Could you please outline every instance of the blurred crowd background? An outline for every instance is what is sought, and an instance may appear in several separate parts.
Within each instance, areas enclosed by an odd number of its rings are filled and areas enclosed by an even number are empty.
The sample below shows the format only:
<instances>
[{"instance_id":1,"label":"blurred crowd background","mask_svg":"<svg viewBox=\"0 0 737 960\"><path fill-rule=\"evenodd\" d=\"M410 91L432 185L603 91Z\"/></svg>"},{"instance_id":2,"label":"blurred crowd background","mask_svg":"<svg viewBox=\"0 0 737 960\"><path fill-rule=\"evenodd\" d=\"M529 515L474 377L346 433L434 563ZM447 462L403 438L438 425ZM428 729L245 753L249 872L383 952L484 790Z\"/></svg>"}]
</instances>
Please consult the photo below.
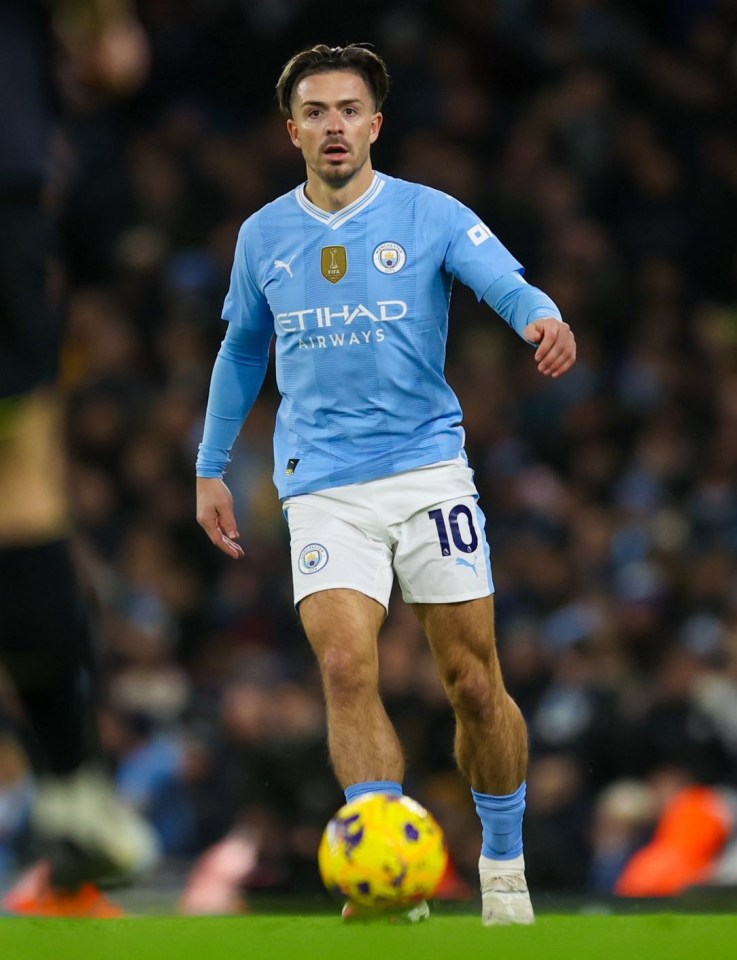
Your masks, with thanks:
<instances>
[{"instance_id":1,"label":"blurred crowd background","mask_svg":"<svg viewBox=\"0 0 737 960\"><path fill-rule=\"evenodd\" d=\"M374 158L376 169L445 190L473 208L526 267L528 279L554 297L579 339L579 363L564 379L551 383L537 373L530 349L466 289L455 287L447 372L464 408L468 450L487 518L497 592L498 637L507 683L528 721L532 741L525 843L529 883L536 890L610 892L627 857L650 835L662 806L689 782L737 789L737 9L731 0L359 0L343 5L307 0L143 0L138 7L152 47L151 74L140 92L112 103L62 77L65 120L56 140L51 192L60 217L59 291L68 317L63 361L78 564L95 617L102 683L100 736L120 790L142 808L158 831L168 858L186 865L233 830L257 839L259 853L248 884L290 893L319 890L315 854L322 827L343 799L328 768L320 680L292 605L287 531L271 479L271 435L278 396L271 375L239 441L229 472L246 559L236 564L217 552L194 521L194 466L214 358L225 329L220 317L238 226L255 209L304 180L302 159L288 139L272 93L281 65L304 44L371 41L387 61L394 82ZM406 791L431 807L446 830L461 890L474 879L481 835L467 786L454 770L452 719L418 623L396 596L381 641L382 689L409 756ZM23 762L9 733L0 744L0 828L8 841L29 787ZM16 708L7 688L2 699L9 718Z\"/></svg>"}]
</instances>

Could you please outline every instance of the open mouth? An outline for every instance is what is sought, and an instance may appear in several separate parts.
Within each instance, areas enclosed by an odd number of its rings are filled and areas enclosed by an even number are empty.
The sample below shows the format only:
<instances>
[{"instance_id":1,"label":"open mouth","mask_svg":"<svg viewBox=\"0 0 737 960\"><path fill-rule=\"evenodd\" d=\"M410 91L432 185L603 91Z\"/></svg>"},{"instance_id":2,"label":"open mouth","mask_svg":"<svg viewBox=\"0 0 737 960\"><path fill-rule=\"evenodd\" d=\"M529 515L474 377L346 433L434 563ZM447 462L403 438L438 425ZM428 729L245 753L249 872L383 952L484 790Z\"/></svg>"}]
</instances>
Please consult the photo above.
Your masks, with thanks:
<instances>
[{"instance_id":1,"label":"open mouth","mask_svg":"<svg viewBox=\"0 0 737 960\"><path fill-rule=\"evenodd\" d=\"M340 144L330 144L324 148L325 155L332 159L339 160L344 158L349 153L346 147Z\"/></svg>"}]
</instances>

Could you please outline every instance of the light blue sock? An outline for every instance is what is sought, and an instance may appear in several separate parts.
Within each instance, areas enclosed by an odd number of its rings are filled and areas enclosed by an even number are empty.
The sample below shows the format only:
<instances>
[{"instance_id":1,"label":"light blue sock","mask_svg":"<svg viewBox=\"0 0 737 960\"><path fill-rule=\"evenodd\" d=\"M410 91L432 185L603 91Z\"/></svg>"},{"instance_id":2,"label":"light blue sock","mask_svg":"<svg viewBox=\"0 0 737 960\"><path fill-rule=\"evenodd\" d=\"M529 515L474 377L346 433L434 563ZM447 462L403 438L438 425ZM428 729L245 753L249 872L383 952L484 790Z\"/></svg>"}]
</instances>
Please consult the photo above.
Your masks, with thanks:
<instances>
[{"instance_id":1,"label":"light blue sock","mask_svg":"<svg viewBox=\"0 0 737 960\"><path fill-rule=\"evenodd\" d=\"M395 781L366 781L350 785L344 791L347 804L361 796L370 794L383 793L398 796L403 796L403 789L401 784Z\"/></svg>"},{"instance_id":2,"label":"light blue sock","mask_svg":"<svg viewBox=\"0 0 737 960\"><path fill-rule=\"evenodd\" d=\"M472 793L482 825L483 842L482 847L482 856L497 860L511 860L521 855L523 851L522 834L522 824L525 807L526 783L524 781L513 794L499 796L484 794L472 789Z\"/></svg>"}]
</instances>

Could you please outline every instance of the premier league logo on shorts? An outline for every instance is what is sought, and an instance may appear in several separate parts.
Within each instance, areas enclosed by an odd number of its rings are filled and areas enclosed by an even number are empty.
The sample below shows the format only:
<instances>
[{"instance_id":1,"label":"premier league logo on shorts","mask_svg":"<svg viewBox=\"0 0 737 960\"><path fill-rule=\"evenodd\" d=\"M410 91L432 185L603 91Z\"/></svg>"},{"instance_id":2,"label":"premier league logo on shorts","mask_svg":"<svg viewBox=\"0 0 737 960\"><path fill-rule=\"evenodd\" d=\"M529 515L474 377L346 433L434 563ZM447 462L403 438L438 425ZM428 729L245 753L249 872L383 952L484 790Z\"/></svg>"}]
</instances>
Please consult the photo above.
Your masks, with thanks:
<instances>
[{"instance_id":1,"label":"premier league logo on shorts","mask_svg":"<svg viewBox=\"0 0 737 960\"><path fill-rule=\"evenodd\" d=\"M299 556L298 565L300 571L304 574L313 574L324 568L328 562L329 556L327 549L323 545L316 543L312 543L304 547Z\"/></svg>"},{"instance_id":2,"label":"premier league logo on shorts","mask_svg":"<svg viewBox=\"0 0 737 960\"><path fill-rule=\"evenodd\" d=\"M392 242L385 242L378 245L374 251L373 256L373 262L376 268L381 272L387 274L394 274L401 270L405 264L407 259L405 250L398 243Z\"/></svg>"}]
</instances>

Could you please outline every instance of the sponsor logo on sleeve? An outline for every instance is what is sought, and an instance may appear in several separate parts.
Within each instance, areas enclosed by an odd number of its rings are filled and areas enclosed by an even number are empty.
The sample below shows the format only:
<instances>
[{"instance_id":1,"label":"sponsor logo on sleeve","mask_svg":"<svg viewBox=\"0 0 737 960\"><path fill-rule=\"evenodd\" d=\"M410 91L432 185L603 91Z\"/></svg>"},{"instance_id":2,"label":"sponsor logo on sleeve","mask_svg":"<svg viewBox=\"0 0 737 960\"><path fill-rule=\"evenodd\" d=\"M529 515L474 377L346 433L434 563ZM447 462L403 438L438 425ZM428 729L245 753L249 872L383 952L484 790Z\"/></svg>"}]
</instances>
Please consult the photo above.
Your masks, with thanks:
<instances>
[{"instance_id":1,"label":"sponsor logo on sleeve","mask_svg":"<svg viewBox=\"0 0 737 960\"><path fill-rule=\"evenodd\" d=\"M479 246L485 242L493 236L492 232L484 223L480 222L466 231L467 235L475 246Z\"/></svg>"}]
</instances>

